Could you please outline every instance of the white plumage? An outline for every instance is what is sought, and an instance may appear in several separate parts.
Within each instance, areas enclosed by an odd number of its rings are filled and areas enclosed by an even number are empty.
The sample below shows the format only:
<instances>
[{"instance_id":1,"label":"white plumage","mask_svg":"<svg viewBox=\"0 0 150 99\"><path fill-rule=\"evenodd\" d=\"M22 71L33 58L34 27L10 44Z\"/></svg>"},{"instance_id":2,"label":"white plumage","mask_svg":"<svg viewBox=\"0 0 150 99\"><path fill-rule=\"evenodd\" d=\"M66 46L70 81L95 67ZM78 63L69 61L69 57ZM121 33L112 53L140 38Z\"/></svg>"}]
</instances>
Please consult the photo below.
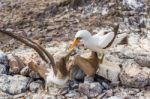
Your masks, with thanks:
<instances>
[{"instance_id":1,"label":"white plumage","mask_svg":"<svg viewBox=\"0 0 150 99\"><path fill-rule=\"evenodd\" d=\"M57 85L61 86L65 85L69 78L68 75L66 78L62 79L58 78L54 73L53 69L48 69L48 73L46 73L47 77L46 78L46 84L50 84L53 83Z\"/></svg>"},{"instance_id":2,"label":"white plumage","mask_svg":"<svg viewBox=\"0 0 150 99\"><path fill-rule=\"evenodd\" d=\"M86 30L81 30L77 32L75 36L75 39L73 43L70 48L71 49L73 49L80 41L83 42L84 46L89 49L96 52L101 52L102 50L111 46L114 46L119 43L126 37L127 37L127 34L126 33L118 35L114 32L113 32L110 30L102 30L98 33L94 35L90 35L92 34L88 31Z\"/></svg>"},{"instance_id":3,"label":"white plumage","mask_svg":"<svg viewBox=\"0 0 150 99\"><path fill-rule=\"evenodd\" d=\"M92 36L90 32L86 30L81 30L77 32L75 36L75 38L81 38L81 40L83 43L86 48L87 46L87 48L92 50L93 51L98 52L102 49L106 47L107 47L107 46L113 39L115 35L114 32L110 32L106 34L103 33L108 31L100 32Z\"/></svg>"}]
</instances>

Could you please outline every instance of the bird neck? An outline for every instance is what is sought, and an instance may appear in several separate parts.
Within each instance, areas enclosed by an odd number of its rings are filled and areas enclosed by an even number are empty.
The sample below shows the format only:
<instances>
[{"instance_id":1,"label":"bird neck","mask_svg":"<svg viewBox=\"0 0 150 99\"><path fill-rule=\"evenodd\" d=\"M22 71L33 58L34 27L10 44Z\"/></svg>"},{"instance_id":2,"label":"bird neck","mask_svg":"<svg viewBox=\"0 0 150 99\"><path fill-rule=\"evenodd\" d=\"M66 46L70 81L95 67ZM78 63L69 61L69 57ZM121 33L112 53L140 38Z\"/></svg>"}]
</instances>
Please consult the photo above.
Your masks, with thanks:
<instances>
[{"instance_id":1,"label":"bird neck","mask_svg":"<svg viewBox=\"0 0 150 99\"><path fill-rule=\"evenodd\" d=\"M66 77L68 74L68 72L66 66L66 62L64 58L61 58L58 64L56 65L57 71L58 76ZM59 73L61 74L58 74Z\"/></svg>"}]
</instances>

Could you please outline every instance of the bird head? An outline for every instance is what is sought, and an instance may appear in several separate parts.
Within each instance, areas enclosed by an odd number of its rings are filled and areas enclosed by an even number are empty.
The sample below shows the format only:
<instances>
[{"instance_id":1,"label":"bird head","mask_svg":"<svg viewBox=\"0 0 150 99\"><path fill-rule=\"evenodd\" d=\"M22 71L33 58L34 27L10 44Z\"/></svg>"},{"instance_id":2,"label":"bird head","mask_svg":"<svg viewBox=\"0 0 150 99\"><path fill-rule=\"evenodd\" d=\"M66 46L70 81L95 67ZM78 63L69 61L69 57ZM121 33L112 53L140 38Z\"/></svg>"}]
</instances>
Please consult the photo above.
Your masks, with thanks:
<instances>
[{"instance_id":1,"label":"bird head","mask_svg":"<svg viewBox=\"0 0 150 99\"><path fill-rule=\"evenodd\" d=\"M74 49L76 45L77 46L80 42L82 40L88 40L91 36L90 32L86 30L81 30L77 32L75 36L75 38L72 44L69 49L70 50Z\"/></svg>"}]
</instances>

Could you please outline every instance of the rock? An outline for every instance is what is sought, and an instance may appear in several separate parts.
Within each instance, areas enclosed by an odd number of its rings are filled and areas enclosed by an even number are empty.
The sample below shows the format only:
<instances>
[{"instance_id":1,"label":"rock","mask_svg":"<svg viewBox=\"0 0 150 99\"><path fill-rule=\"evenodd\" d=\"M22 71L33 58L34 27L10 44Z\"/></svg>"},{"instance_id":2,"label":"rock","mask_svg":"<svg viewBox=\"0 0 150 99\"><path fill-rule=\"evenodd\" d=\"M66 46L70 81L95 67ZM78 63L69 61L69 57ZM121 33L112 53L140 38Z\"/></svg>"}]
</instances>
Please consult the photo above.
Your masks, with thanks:
<instances>
[{"instance_id":1,"label":"rock","mask_svg":"<svg viewBox=\"0 0 150 99\"><path fill-rule=\"evenodd\" d=\"M26 93L20 93L22 94L13 95L13 99L17 99L24 98L26 95Z\"/></svg>"},{"instance_id":2,"label":"rock","mask_svg":"<svg viewBox=\"0 0 150 99\"><path fill-rule=\"evenodd\" d=\"M119 74L121 70L118 64L112 63L113 62L104 61L102 65L101 63L99 66L99 70L97 74L111 81L119 81Z\"/></svg>"},{"instance_id":3,"label":"rock","mask_svg":"<svg viewBox=\"0 0 150 99\"><path fill-rule=\"evenodd\" d=\"M27 87L29 82L29 78L19 75L12 76L8 75L6 75L2 74L4 75L0 75L0 90L2 90L2 91L13 95L18 94L19 94L26 91L28 88L29 87Z\"/></svg>"},{"instance_id":4,"label":"rock","mask_svg":"<svg viewBox=\"0 0 150 99\"><path fill-rule=\"evenodd\" d=\"M48 37L50 36L46 37L45 36L45 40L48 42L52 41L52 37Z\"/></svg>"},{"instance_id":5,"label":"rock","mask_svg":"<svg viewBox=\"0 0 150 99\"><path fill-rule=\"evenodd\" d=\"M74 98L78 99L80 96L81 95L74 90L70 91L68 91L70 92L65 95L67 98Z\"/></svg>"},{"instance_id":6,"label":"rock","mask_svg":"<svg viewBox=\"0 0 150 99\"><path fill-rule=\"evenodd\" d=\"M143 0L123 0L123 4L127 9L138 10L144 9L144 5Z\"/></svg>"},{"instance_id":7,"label":"rock","mask_svg":"<svg viewBox=\"0 0 150 99\"><path fill-rule=\"evenodd\" d=\"M9 71L11 74L19 74L21 69L24 67L25 67L23 62L18 56L11 54L9 54L8 56L9 64L9 68L10 66Z\"/></svg>"},{"instance_id":8,"label":"rock","mask_svg":"<svg viewBox=\"0 0 150 99\"><path fill-rule=\"evenodd\" d=\"M72 0L70 4L71 7L76 8L79 6L84 5L86 0Z\"/></svg>"},{"instance_id":9,"label":"rock","mask_svg":"<svg viewBox=\"0 0 150 99\"><path fill-rule=\"evenodd\" d=\"M111 89L109 90L107 90L106 93L107 97L113 96L113 90Z\"/></svg>"},{"instance_id":10,"label":"rock","mask_svg":"<svg viewBox=\"0 0 150 99\"><path fill-rule=\"evenodd\" d=\"M86 96L82 96L78 99L90 99Z\"/></svg>"},{"instance_id":11,"label":"rock","mask_svg":"<svg viewBox=\"0 0 150 99\"><path fill-rule=\"evenodd\" d=\"M67 94L70 90L69 86L67 86L65 87L60 89L58 93L59 94L63 95Z\"/></svg>"},{"instance_id":12,"label":"rock","mask_svg":"<svg viewBox=\"0 0 150 99\"><path fill-rule=\"evenodd\" d=\"M89 97L96 97L102 92L102 88L104 88L98 83L81 83L83 84L79 84L79 89L78 87L79 92L80 92L88 96Z\"/></svg>"},{"instance_id":13,"label":"rock","mask_svg":"<svg viewBox=\"0 0 150 99\"><path fill-rule=\"evenodd\" d=\"M94 76L85 76L84 79L84 83L92 83L94 80Z\"/></svg>"},{"instance_id":14,"label":"rock","mask_svg":"<svg viewBox=\"0 0 150 99\"><path fill-rule=\"evenodd\" d=\"M41 78L37 72L31 71L29 75L30 77L34 79L38 79Z\"/></svg>"},{"instance_id":15,"label":"rock","mask_svg":"<svg viewBox=\"0 0 150 99\"><path fill-rule=\"evenodd\" d=\"M145 57L147 56L138 56L134 58L135 62L139 64L141 66L145 67L149 67L150 69L150 56Z\"/></svg>"},{"instance_id":16,"label":"rock","mask_svg":"<svg viewBox=\"0 0 150 99\"><path fill-rule=\"evenodd\" d=\"M50 87L49 86L48 93L48 94L53 95L58 95L59 91L59 89L58 88Z\"/></svg>"},{"instance_id":17,"label":"rock","mask_svg":"<svg viewBox=\"0 0 150 99\"><path fill-rule=\"evenodd\" d=\"M30 91L35 92L37 92L39 88L40 89L42 86L42 81L38 81L40 80L32 82L31 82L29 86Z\"/></svg>"},{"instance_id":18,"label":"rock","mask_svg":"<svg viewBox=\"0 0 150 99\"><path fill-rule=\"evenodd\" d=\"M144 93L142 92L140 92L135 95L137 96L144 96Z\"/></svg>"},{"instance_id":19,"label":"rock","mask_svg":"<svg viewBox=\"0 0 150 99\"><path fill-rule=\"evenodd\" d=\"M8 60L7 56L4 52L0 50L0 64L4 64L8 65Z\"/></svg>"},{"instance_id":20,"label":"rock","mask_svg":"<svg viewBox=\"0 0 150 99\"><path fill-rule=\"evenodd\" d=\"M0 74L8 74L8 69L6 65L2 64L0 64Z\"/></svg>"},{"instance_id":21,"label":"rock","mask_svg":"<svg viewBox=\"0 0 150 99\"><path fill-rule=\"evenodd\" d=\"M79 67L75 65L75 66L72 67L71 72L71 78L77 80L83 80L85 76L85 72L84 74L83 69L82 71Z\"/></svg>"},{"instance_id":22,"label":"rock","mask_svg":"<svg viewBox=\"0 0 150 99\"><path fill-rule=\"evenodd\" d=\"M33 94L31 99L57 99L56 96L49 95L45 94L41 93L43 94L37 93L39 94Z\"/></svg>"},{"instance_id":23,"label":"rock","mask_svg":"<svg viewBox=\"0 0 150 99\"><path fill-rule=\"evenodd\" d=\"M25 76L29 76L29 75L32 70L27 66L23 68L20 72L21 75Z\"/></svg>"},{"instance_id":24,"label":"rock","mask_svg":"<svg viewBox=\"0 0 150 99\"><path fill-rule=\"evenodd\" d=\"M12 99L13 97L13 96L6 93L0 91L0 99Z\"/></svg>"},{"instance_id":25,"label":"rock","mask_svg":"<svg viewBox=\"0 0 150 99\"><path fill-rule=\"evenodd\" d=\"M110 87L107 83L103 82L102 81L102 85L107 91Z\"/></svg>"},{"instance_id":26,"label":"rock","mask_svg":"<svg viewBox=\"0 0 150 99\"><path fill-rule=\"evenodd\" d=\"M108 98L106 99L123 99L120 97L116 96L112 96Z\"/></svg>"},{"instance_id":27,"label":"rock","mask_svg":"<svg viewBox=\"0 0 150 99\"><path fill-rule=\"evenodd\" d=\"M144 86L148 85L149 79L149 74L150 72L146 70L149 68L146 69L142 68L136 64L132 64L131 66L126 66L126 68L124 68L122 72L121 72L119 77L121 81L122 84L126 86L139 88L146 87Z\"/></svg>"},{"instance_id":28,"label":"rock","mask_svg":"<svg viewBox=\"0 0 150 99\"><path fill-rule=\"evenodd\" d=\"M115 82L111 82L110 85L111 87L115 87L119 86L120 82L121 81L117 81Z\"/></svg>"},{"instance_id":29,"label":"rock","mask_svg":"<svg viewBox=\"0 0 150 99\"><path fill-rule=\"evenodd\" d=\"M57 95L57 99L65 99L65 97L60 95Z\"/></svg>"},{"instance_id":30,"label":"rock","mask_svg":"<svg viewBox=\"0 0 150 99\"><path fill-rule=\"evenodd\" d=\"M150 90L149 90L145 92L144 95L146 97L150 97Z\"/></svg>"}]
</instances>

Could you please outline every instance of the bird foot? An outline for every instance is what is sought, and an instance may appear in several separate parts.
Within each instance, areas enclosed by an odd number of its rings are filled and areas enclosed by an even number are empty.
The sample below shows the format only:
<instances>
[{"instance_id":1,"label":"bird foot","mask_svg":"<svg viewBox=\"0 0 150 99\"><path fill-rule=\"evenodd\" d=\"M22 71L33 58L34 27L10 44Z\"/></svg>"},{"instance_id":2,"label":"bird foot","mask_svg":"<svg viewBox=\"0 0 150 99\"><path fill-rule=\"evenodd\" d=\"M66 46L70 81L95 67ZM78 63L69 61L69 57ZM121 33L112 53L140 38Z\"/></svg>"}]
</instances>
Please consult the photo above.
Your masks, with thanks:
<instances>
[{"instance_id":1,"label":"bird foot","mask_svg":"<svg viewBox=\"0 0 150 99\"><path fill-rule=\"evenodd\" d=\"M47 84L45 84L45 88L44 89L45 93L48 93L49 92Z\"/></svg>"},{"instance_id":2,"label":"bird foot","mask_svg":"<svg viewBox=\"0 0 150 99\"><path fill-rule=\"evenodd\" d=\"M99 62L100 64L103 63L104 55L105 57L104 53L100 53L102 54L98 54Z\"/></svg>"}]
</instances>

